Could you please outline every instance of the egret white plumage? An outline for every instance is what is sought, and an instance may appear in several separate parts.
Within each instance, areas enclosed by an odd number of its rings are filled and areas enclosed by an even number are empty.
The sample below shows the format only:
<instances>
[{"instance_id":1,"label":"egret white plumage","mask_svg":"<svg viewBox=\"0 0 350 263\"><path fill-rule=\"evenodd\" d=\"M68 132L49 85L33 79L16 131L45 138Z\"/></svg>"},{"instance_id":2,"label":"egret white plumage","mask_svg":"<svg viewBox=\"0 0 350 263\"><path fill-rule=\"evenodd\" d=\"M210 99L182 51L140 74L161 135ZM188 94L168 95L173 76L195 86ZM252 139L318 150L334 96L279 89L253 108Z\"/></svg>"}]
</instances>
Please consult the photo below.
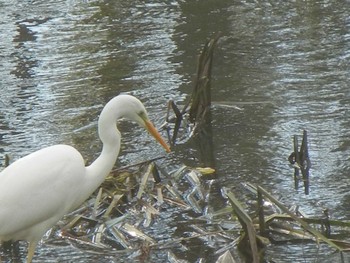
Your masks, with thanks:
<instances>
[{"instance_id":1,"label":"egret white plumage","mask_svg":"<svg viewBox=\"0 0 350 263\"><path fill-rule=\"evenodd\" d=\"M103 109L98 120L98 133L103 145L102 151L98 158L90 165L86 167L82 155L73 147L66 145L56 145L39 150L16 161L6 168L0 174L0 241L15 240L24 240L29 241L27 262L31 262L37 245L44 234L66 214L80 206L100 185L112 169L119 154L121 137L116 125L117 119L126 118L135 122L147 129L164 148L169 153L170 149L148 118L146 109L138 99L129 95L119 95L108 102Z\"/></svg>"}]
</instances>

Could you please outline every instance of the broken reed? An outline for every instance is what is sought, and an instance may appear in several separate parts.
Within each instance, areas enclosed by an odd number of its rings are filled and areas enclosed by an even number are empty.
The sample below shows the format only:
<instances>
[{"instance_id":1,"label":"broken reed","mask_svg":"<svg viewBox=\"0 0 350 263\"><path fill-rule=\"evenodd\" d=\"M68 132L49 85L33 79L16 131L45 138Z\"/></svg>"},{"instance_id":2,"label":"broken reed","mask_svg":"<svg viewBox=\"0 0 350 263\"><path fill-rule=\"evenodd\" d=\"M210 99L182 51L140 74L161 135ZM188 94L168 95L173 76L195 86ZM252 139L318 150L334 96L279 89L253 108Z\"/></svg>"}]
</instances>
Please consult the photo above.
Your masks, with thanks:
<instances>
[{"instance_id":1,"label":"broken reed","mask_svg":"<svg viewBox=\"0 0 350 263\"><path fill-rule=\"evenodd\" d=\"M308 140L307 131L305 130L304 129L300 149L299 148L298 136L296 135L293 136L293 147L294 151L292 152L288 158L289 162L293 165L294 169L294 175L295 189L299 189L299 182L301 178L303 182L305 194L308 195L309 193L309 171L311 166L311 162L309 157L308 144ZM300 173L301 171L301 175L300 177Z\"/></svg>"},{"instance_id":2,"label":"broken reed","mask_svg":"<svg viewBox=\"0 0 350 263\"><path fill-rule=\"evenodd\" d=\"M240 242L238 246L239 247L241 248L245 247L244 248L250 247L250 252L252 253L245 253L250 256L250 261L254 263L256 263L260 262L259 252L258 250L257 241L257 237L254 226L253 221L251 218L242 207L238 200L237 200L232 192L227 192L227 196L234 211L244 231Z\"/></svg>"},{"instance_id":3,"label":"broken reed","mask_svg":"<svg viewBox=\"0 0 350 263\"><path fill-rule=\"evenodd\" d=\"M250 217L236 198L232 192L228 192L227 196L235 215L238 219L243 229L239 243L238 248L249 258L250 262L259 262L261 259L261 248L269 243L268 240L273 244L274 238L270 235L273 233L280 233L289 236L288 242L293 242L293 236L296 242L301 238L304 240L308 239L317 242L321 241L328 244L332 248L339 252L342 259L343 253L350 251L350 243L346 241L333 239L330 238L331 226L346 227L350 228L350 222L335 220L330 220L327 212L322 218L310 218L291 211L280 201L261 186L256 187L248 182L247 187L252 193L257 194L258 207L257 212L258 224L254 224L255 219ZM265 215L264 206L264 200L268 200L281 210L281 214L277 213L267 216ZM311 226L310 224L324 226L325 228L325 235ZM296 224L302 229L295 228ZM279 224L280 221L284 222Z\"/></svg>"},{"instance_id":4,"label":"broken reed","mask_svg":"<svg viewBox=\"0 0 350 263\"><path fill-rule=\"evenodd\" d=\"M168 104L168 110L166 119L168 123L171 122L169 114L170 110L174 111L175 117L175 125L173 135L171 141L173 143L175 143L180 127L186 113L189 113L189 121L195 124L195 129L196 131L200 125L209 122L209 117L211 102L211 75L213 60L214 49L219 38L221 34L217 34L215 37L207 41L203 49L200 54L198 59L196 79L195 80L191 96L181 111L174 101L170 100Z\"/></svg>"},{"instance_id":5,"label":"broken reed","mask_svg":"<svg viewBox=\"0 0 350 263\"><path fill-rule=\"evenodd\" d=\"M203 119L204 121L208 113L211 105L211 75L214 49L219 38L221 34L219 34L208 41L205 45L199 57L197 69L197 74L191 98L191 106L189 111L190 121L200 123Z\"/></svg>"}]
</instances>

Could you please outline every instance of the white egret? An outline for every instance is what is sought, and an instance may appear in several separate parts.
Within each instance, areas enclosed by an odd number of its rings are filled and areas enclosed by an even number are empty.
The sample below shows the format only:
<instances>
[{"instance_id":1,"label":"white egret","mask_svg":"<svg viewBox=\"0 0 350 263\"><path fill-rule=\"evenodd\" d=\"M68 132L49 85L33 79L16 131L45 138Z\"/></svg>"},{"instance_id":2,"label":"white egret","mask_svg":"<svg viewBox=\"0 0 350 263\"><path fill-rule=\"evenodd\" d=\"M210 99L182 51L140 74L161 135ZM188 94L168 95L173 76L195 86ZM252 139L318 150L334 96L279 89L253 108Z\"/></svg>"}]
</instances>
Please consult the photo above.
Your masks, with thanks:
<instances>
[{"instance_id":1,"label":"white egret","mask_svg":"<svg viewBox=\"0 0 350 263\"><path fill-rule=\"evenodd\" d=\"M25 240L29 242L27 258L27 262L31 262L37 245L44 234L66 214L75 209L85 201L98 187L102 183L113 167L119 154L121 137L116 125L117 119L126 118L135 122L146 128L165 149L170 152L169 148L149 119L145 108L139 100L129 95L119 95L108 102L101 112L98 122L98 133L103 145L102 151L98 158L90 165L85 167L84 159L76 149L67 145L56 145L39 150L16 161L0 173L0 241L15 240Z\"/></svg>"}]
</instances>

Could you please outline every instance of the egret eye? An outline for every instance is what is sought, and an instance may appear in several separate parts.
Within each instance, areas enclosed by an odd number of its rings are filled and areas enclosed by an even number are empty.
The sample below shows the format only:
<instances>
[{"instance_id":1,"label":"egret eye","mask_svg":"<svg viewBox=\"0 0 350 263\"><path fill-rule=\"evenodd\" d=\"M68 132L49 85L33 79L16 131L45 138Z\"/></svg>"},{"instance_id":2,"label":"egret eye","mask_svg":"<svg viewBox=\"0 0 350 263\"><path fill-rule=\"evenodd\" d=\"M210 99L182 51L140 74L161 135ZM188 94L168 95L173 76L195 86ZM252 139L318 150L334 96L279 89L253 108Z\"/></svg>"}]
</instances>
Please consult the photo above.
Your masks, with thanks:
<instances>
[{"instance_id":1,"label":"egret eye","mask_svg":"<svg viewBox=\"0 0 350 263\"><path fill-rule=\"evenodd\" d=\"M137 114L142 118L140 119L147 120L148 118L147 114L143 111L141 111Z\"/></svg>"}]
</instances>

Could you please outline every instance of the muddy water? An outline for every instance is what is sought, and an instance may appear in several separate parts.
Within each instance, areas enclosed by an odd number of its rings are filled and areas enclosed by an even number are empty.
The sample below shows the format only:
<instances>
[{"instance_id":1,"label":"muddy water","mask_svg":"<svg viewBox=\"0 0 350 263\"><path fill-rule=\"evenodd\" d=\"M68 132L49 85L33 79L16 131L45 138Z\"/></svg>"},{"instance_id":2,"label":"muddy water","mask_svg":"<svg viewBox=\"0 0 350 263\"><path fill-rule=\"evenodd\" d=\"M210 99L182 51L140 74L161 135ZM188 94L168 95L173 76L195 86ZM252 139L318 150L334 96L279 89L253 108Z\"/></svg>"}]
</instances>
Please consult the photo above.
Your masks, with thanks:
<instances>
[{"instance_id":1,"label":"muddy water","mask_svg":"<svg viewBox=\"0 0 350 263\"><path fill-rule=\"evenodd\" d=\"M0 6L0 93L0 140L1 162L5 153L16 159L42 147L58 143L72 144L91 162L101 148L95 132L97 116L105 102L121 92L131 93L143 100L156 124L160 125L165 115L167 100L172 99L181 104L190 93L198 52L207 38L220 30L222 34L215 55L212 84L213 88L212 132L213 148L212 154L217 172L215 184L219 187L223 185L240 194L244 182L259 183L290 205L297 204L306 215L319 216L326 207L334 218L349 220L349 134L350 22L349 17L350 3L345 1L219 1L150 1L146 3L138 1L1 1ZM305 196L303 189L294 189L293 172L286 160L292 150L292 135L301 135L304 128L309 132L310 155L312 164L310 194ZM124 146L118 165L128 164L163 154L162 149L158 148L134 125L122 124L121 129L124 133ZM304 245L302 252L299 246L272 246L267 252L266 258L279 262L296 262L315 261L319 252L328 259L330 250L318 251L315 245ZM74 250L43 246L39 252L39 258L53 262L85 262L95 257ZM174 152L168 164L175 167L182 164L198 165L195 143L174 146ZM197 251L194 243L192 251L177 255L193 263L200 257L213 261L209 252ZM222 199L213 192L210 206L215 207L222 205ZM105 262L115 262L111 258L106 258Z\"/></svg>"}]
</instances>

